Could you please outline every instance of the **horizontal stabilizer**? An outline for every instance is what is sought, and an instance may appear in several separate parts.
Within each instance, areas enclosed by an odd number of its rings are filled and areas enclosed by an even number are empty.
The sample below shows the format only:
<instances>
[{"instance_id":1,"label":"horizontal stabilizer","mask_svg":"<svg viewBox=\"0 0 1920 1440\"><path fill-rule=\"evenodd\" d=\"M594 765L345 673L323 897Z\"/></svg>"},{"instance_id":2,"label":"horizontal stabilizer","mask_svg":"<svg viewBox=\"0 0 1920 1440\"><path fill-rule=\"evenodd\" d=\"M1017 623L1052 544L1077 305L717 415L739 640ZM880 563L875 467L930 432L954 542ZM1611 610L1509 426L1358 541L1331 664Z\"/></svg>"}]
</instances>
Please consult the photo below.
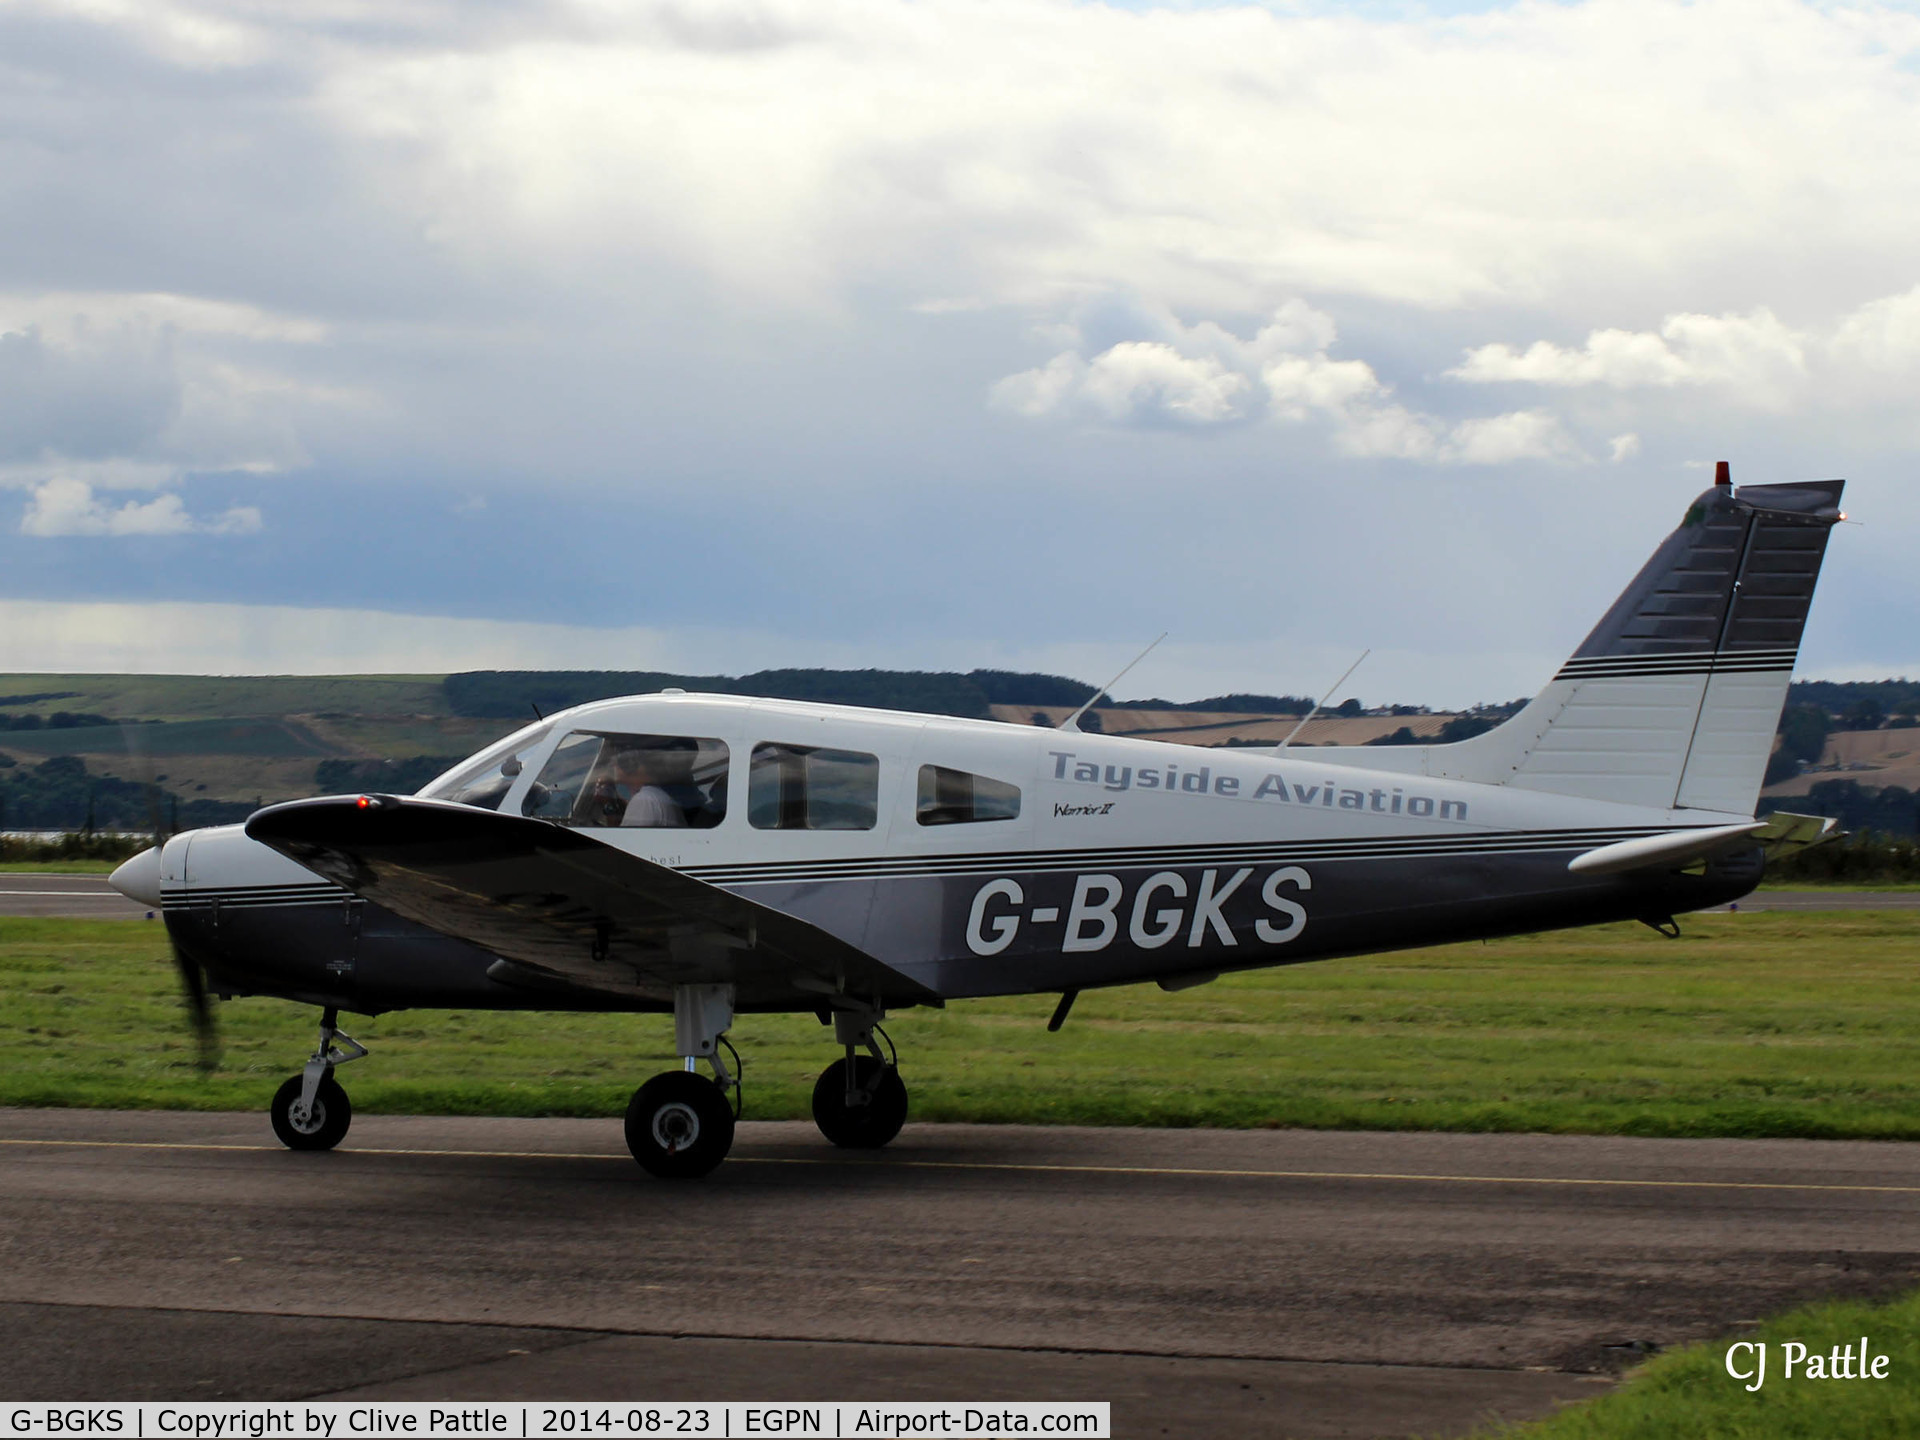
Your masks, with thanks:
<instances>
[{"instance_id":1,"label":"horizontal stabilizer","mask_svg":"<svg viewBox=\"0 0 1920 1440\"><path fill-rule=\"evenodd\" d=\"M1768 822L1756 821L1737 825L1692 828L1621 842L1585 852L1568 863L1569 872L1585 875L1610 875L1655 865L1669 865L1704 857L1731 842L1752 838L1766 827Z\"/></svg>"},{"instance_id":2,"label":"horizontal stabilizer","mask_svg":"<svg viewBox=\"0 0 1920 1440\"><path fill-rule=\"evenodd\" d=\"M1770 861L1841 836L1837 821L1830 817L1813 815L1802 815L1776 811L1766 817L1761 828L1751 837L1764 848Z\"/></svg>"}]
</instances>

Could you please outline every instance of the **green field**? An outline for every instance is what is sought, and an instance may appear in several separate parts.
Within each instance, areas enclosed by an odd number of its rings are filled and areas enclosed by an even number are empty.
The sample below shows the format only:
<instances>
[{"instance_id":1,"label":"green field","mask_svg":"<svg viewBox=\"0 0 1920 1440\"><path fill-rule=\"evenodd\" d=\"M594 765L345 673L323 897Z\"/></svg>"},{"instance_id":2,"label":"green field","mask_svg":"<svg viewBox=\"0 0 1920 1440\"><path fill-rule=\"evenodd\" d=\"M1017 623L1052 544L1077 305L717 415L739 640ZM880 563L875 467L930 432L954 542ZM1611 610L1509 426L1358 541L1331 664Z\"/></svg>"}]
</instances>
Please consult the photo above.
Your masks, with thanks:
<instances>
[{"instance_id":1,"label":"green field","mask_svg":"<svg viewBox=\"0 0 1920 1440\"><path fill-rule=\"evenodd\" d=\"M62 754L150 757L217 754L252 757L329 757L343 753L339 747L324 742L305 726L289 721L266 719L180 720L156 725L110 725L6 732L5 743L13 752L34 757Z\"/></svg>"},{"instance_id":2,"label":"green field","mask_svg":"<svg viewBox=\"0 0 1920 1440\"><path fill-rule=\"evenodd\" d=\"M15 873L73 875L108 875L119 866L120 861L112 860L61 859L57 860L34 860L0 861L0 874Z\"/></svg>"},{"instance_id":3,"label":"green field","mask_svg":"<svg viewBox=\"0 0 1920 1440\"><path fill-rule=\"evenodd\" d=\"M1679 942L1632 924L1256 972L1171 996L1146 986L1084 994L1062 1033L1044 1032L1052 997L955 1003L945 1011L906 1011L890 1022L919 1119L1062 1123L1542 1131L1636 1134L1920 1138L1920 914L1894 912L1690 916ZM212 1076L198 1073L158 924L0 919L0 1105L260 1107L311 1047L313 1010L254 998L220 1005L225 1059ZM666 1017L415 1012L351 1025L375 1053L343 1074L359 1110L381 1112L618 1115L637 1082L674 1062ZM741 1016L732 1035L746 1060L750 1117L804 1117L812 1080L835 1052L812 1017Z\"/></svg>"},{"instance_id":4,"label":"green field","mask_svg":"<svg viewBox=\"0 0 1920 1440\"><path fill-rule=\"evenodd\" d=\"M179 720L250 717L332 712L393 715L448 714L439 675L257 676L0 674L0 710L22 713L85 712L114 716ZM19 703L14 697L32 694L58 695L63 698Z\"/></svg>"}]
</instances>

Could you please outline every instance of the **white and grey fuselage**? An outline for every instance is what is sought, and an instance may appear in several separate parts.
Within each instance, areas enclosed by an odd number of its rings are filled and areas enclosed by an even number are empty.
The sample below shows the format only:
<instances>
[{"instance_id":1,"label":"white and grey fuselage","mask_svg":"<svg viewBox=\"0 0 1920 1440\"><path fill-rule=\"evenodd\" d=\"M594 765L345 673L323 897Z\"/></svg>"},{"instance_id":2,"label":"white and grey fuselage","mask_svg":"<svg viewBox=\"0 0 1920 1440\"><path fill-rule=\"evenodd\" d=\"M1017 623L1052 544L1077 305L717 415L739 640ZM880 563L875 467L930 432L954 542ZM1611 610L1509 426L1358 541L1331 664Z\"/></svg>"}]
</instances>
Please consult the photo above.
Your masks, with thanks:
<instances>
[{"instance_id":1,"label":"white and grey fuselage","mask_svg":"<svg viewBox=\"0 0 1920 1440\"><path fill-rule=\"evenodd\" d=\"M1643 868L1579 874L1569 862L1605 847L1688 831L1719 832L1750 819L1840 491L1838 483L1710 490L1540 697L1493 732L1449 746L1207 749L1046 728L731 696L665 693L581 705L509 736L403 803L415 824L440 827L410 850L355 847L343 802L293 802L248 822L175 836L151 862L170 931L224 993L264 993L369 1013L412 1006L670 1009L674 984L700 968L728 974L738 1010L815 1009L821 981L794 969L713 958L749 954L768 924L787 916L878 964L864 982L891 1005L1155 981L1177 988L1224 971L1619 919L1657 921L1745 895L1763 873L1759 848L1737 842ZM630 924L614 856L613 850L667 918ZM542 956L592 944L595 971ZM487 845L539 859L509 873ZM487 810L485 845L456 822ZM668 803L633 804L646 783ZM639 778L615 765L667 764ZM434 908L457 889L460 909Z\"/></svg>"}]
</instances>

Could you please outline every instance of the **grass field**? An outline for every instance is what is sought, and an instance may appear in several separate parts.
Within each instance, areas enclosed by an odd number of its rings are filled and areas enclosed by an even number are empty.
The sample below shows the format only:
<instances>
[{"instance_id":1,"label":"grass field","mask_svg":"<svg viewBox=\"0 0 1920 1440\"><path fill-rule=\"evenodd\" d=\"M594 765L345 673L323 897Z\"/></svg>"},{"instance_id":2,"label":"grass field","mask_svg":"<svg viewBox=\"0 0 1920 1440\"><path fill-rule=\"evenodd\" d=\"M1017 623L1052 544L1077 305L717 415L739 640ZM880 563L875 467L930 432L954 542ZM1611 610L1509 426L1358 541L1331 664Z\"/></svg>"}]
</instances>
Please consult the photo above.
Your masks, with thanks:
<instances>
[{"instance_id":1,"label":"grass field","mask_svg":"<svg viewBox=\"0 0 1920 1440\"><path fill-rule=\"evenodd\" d=\"M1678 942L1629 925L1257 972L1171 996L1149 986L1083 994L1064 1032L1044 1032L1053 997L956 1003L945 1011L906 1011L890 1022L918 1119L1064 1123L1543 1131L1675 1135L1920 1138L1920 914L1893 912L1691 916ZM196 1071L162 931L156 923L0 919L0 1105L260 1107L312 1046L313 1010L255 998L220 1005L225 1059L212 1076ZM375 1053L343 1074L359 1110L383 1112L614 1115L645 1077L674 1063L666 1017L413 1012L351 1025ZM746 1061L749 1116L804 1117L813 1079L836 1052L812 1017L741 1016L732 1035Z\"/></svg>"},{"instance_id":2,"label":"grass field","mask_svg":"<svg viewBox=\"0 0 1920 1440\"><path fill-rule=\"evenodd\" d=\"M250 717L340 711L364 714L437 715L448 713L439 675L249 676L0 674L0 708L16 713L50 713L61 710L128 717L182 720ZM49 694L63 697L22 704L10 698L28 694Z\"/></svg>"},{"instance_id":3,"label":"grass field","mask_svg":"<svg viewBox=\"0 0 1920 1440\"><path fill-rule=\"evenodd\" d=\"M1802 1307L1735 1336L1656 1357L1612 1392L1543 1421L1488 1431L1488 1440L1758 1440L1872 1440L1920 1434L1920 1294L1883 1304L1836 1302ZM1809 1354L1829 1355L1834 1346L1855 1346L1865 1336L1870 1356L1888 1356L1884 1379L1806 1379L1802 1364L1790 1380L1782 1374L1783 1343L1798 1340ZM1745 1341L1767 1343L1767 1370L1758 1390L1750 1392L1726 1371L1728 1345ZM1751 1377L1755 1368L1752 1350L1736 1352L1735 1368Z\"/></svg>"},{"instance_id":4,"label":"grass field","mask_svg":"<svg viewBox=\"0 0 1920 1440\"><path fill-rule=\"evenodd\" d=\"M122 862L116 861L76 859L46 861L0 861L0 874L17 873L75 875L108 875Z\"/></svg>"}]
</instances>

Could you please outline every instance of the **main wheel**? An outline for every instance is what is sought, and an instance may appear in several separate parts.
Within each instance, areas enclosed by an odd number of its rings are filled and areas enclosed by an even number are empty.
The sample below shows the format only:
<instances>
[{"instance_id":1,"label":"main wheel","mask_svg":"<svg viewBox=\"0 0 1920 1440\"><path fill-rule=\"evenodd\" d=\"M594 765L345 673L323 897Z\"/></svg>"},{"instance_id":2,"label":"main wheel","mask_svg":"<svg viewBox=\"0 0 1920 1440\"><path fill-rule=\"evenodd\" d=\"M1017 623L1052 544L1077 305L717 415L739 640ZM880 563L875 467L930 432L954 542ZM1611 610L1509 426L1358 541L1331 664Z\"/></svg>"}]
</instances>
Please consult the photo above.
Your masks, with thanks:
<instances>
[{"instance_id":1,"label":"main wheel","mask_svg":"<svg viewBox=\"0 0 1920 1440\"><path fill-rule=\"evenodd\" d=\"M286 1081L276 1093L270 1107L272 1127L278 1139L290 1149L301 1151L321 1151L333 1149L346 1136L351 1120L351 1105L343 1088L330 1075L320 1081L311 1110L304 1123L296 1124L291 1111L301 1093L304 1077L296 1076Z\"/></svg>"},{"instance_id":2,"label":"main wheel","mask_svg":"<svg viewBox=\"0 0 1920 1440\"><path fill-rule=\"evenodd\" d=\"M836 1060L820 1075L812 1095L812 1112L818 1128L829 1141L842 1148L877 1149L888 1145L900 1132L908 1113L908 1094L896 1070L865 1054L855 1056L855 1080L858 1087L872 1090L867 1104L847 1105L847 1060Z\"/></svg>"},{"instance_id":3,"label":"main wheel","mask_svg":"<svg viewBox=\"0 0 1920 1440\"><path fill-rule=\"evenodd\" d=\"M656 1075L637 1090L628 1108L625 1123L626 1143L637 1162L650 1173L661 1178L698 1178L713 1171L729 1153L736 1126L731 1106L717 1084L693 1072L675 1071Z\"/></svg>"}]
</instances>

